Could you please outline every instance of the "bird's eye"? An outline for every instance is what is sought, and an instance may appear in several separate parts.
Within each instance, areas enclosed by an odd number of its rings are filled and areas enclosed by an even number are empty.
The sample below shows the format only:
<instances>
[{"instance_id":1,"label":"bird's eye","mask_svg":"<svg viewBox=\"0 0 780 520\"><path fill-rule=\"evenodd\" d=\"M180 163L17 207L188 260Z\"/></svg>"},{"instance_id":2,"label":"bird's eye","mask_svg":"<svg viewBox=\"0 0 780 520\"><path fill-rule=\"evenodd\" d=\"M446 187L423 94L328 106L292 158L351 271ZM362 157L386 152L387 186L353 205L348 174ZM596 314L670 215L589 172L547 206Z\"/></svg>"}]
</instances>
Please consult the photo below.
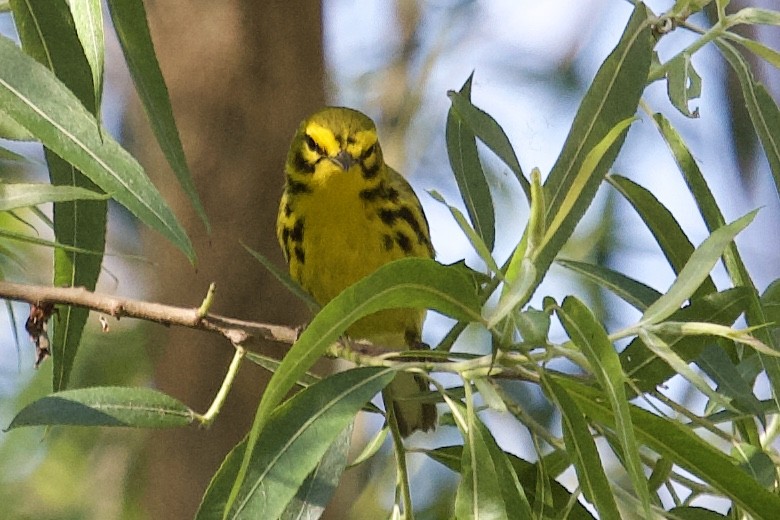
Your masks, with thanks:
<instances>
[{"instance_id":1,"label":"bird's eye","mask_svg":"<svg viewBox=\"0 0 780 520\"><path fill-rule=\"evenodd\" d=\"M372 156L376 153L377 149L377 143L374 143L363 152L362 156L365 160L366 159Z\"/></svg>"},{"instance_id":2,"label":"bird's eye","mask_svg":"<svg viewBox=\"0 0 780 520\"><path fill-rule=\"evenodd\" d=\"M308 148L312 151L321 154L319 155L324 155L324 151L322 149L310 135L306 135L305 137L305 141Z\"/></svg>"}]
</instances>

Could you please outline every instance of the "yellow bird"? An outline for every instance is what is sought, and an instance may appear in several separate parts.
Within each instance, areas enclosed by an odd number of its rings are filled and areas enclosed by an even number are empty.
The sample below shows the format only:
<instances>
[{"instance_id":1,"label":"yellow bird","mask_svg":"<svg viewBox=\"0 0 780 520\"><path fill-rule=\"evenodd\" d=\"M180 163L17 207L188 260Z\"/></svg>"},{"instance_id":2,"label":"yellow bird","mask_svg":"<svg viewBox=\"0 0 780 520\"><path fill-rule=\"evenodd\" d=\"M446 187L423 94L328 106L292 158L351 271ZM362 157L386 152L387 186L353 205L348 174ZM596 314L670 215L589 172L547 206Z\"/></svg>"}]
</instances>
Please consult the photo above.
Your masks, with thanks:
<instances>
[{"instance_id":1,"label":"yellow bird","mask_svg":"<svg viewBox=\"0 0 780 520\"><path fill-rule=\"evenodd\" d=\"M390 261L405 257L434 257L428 224L418 198L402 176L385 164L374 122L361 112L344 107L329 107L316 112L301 123L293 139L285 165L286 181L277 219L277 234L292 276L319 304L324 305L346 288ZM362 318L347 330L348 337L368 340L378 345L404 350L419 347L424 311L416 309L390 309ZM383 392L386 409L392 407L401 434L405 437L417 430L430 430L436 425L436 409L434 404L402 399L428 389L426 381L418 375L399 373Z\"/></svg>"}]
</instances>

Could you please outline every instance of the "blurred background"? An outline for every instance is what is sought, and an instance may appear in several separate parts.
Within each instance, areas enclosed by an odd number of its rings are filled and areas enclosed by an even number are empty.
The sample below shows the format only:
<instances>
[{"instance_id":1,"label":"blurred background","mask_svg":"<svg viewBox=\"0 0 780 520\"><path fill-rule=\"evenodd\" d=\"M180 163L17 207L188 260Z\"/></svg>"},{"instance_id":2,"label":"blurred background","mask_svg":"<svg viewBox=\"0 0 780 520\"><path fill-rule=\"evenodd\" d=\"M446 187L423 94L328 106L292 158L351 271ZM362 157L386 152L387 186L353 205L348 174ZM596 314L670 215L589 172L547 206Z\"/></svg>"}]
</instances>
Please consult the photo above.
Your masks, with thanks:
<instances>
[{"instance_id":1,"label":"blurred background","mask_svg":"<svg viewBox=\"0 0 780 520\"><path fill-rule=\"evenodd\" d=\"M137 100L117 43L109 28L104 116L107 126L142 163L190 233L200 259L196 269L159 237L142 228L119 206L110 210L108 251L99 291L184 306L198 306L212 280L218 285L214 312L245 319L298 326L309 319L303 308L243 250L240 241L283 265L274 232L286 148L299 121L325 103L362 109L376 121L387 160L410 180L426 209L439 262L463 260L476 269L481 264L445 209L425 192L434 189L462 208L446 155L444 129L449 103L446 90L457 90L474 71L472 100L503 126L526 173L538 166L544 175L554 163L584 91L623 30L633 5L623 0L365 1L286 2L147 0L149 23L187 157L213 228L209 236L174 183ZM247 432L267 375L246 362L224 410L212 428L151 432L111 429L26 429L0 434L0 510L4 518L71 519L191 519L210 478L228 451ZM692 58L704 82L698 119L685 119L670 105L662 82L648 86L644 97L651 110L664 112L686 138L729 222L758 206L763 208L753 224L737 240L759 291L780 276L780 206L764 156L758 148L742 100L721 57L709 46ZM102 334L93 315L72 376L72 385L152 385L203 412L218 388L233 352L231 346L199 333L125 321L111 324L111 334ZM648 231L615 192L605 185L564 252L566 257L609 265L663 292L675 278ZM662 139L646 115L633 125L614 170L649 188L674 214L696 245L708 235ZM14 304L0 319L0 424L7 425L15 412L50 389L51 362L33 371L34 349L22 332L15 342L10 319L23 331L24 306ZM347 472L326 518L382 518L391 503L392 474L382 453L375 461ZM483 148L498 217L496 255L501 263L511 252L524 229L528 208L510 171ZM611 329L629 323L639 316L610 296L555 267L531 303L539 308L542 296L576 294L590 302ZM446 518L456 482L447 470L417 455L411 461L414 497L422 518ZM0 256L3 275L8 280L50 284L51 250L0 242L14 257ZM488 411L485 416L501 446L532 461L537 457L526 430L515 422ZM11 145L34 159L29 164L0 163L2 178L46 180L40 147ZM508 388L542 424L555 424L550 408L533 387L509 383ZM413 437L410 442L429 447L459 442L455 428L441 427L434 435ZM694 39L680 29L660 42L659 53L664 60ZM753 69L777 99L780 94L778 71L756 62ZM448 330L445 318L429 316L424 339L433 345ZM467 331L457 348L481 353L490 348L478 332ZM361 420L354 436L358 447L377 430L378 418ZM780 49L780 32L775 28L750 35ZM15 35L10 14L0 15L0 32ZM648 1L656 14L671 8L672 1ZM728 282L720 266L714 276L721 289ZM24 223L7 220L0 225L24 230ZM269 344L264 351L281 357L283 349ZM706 27L705 16L690 21ZM730 10L749 3L733 1Z\"/></svg>"}]
</instances>

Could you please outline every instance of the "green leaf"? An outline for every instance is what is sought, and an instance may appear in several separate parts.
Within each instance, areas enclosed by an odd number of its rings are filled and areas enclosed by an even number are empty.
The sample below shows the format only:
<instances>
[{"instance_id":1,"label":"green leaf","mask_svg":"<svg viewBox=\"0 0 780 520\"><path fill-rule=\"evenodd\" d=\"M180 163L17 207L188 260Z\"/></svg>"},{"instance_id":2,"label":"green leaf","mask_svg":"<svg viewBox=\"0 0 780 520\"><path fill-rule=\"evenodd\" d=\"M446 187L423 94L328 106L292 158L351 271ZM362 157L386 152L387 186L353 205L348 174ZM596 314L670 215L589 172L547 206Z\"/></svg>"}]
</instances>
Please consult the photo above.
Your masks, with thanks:
<instances>
[{"instance_id":1,"label":"green leaf","mask_svg":"<svg viewBox=\"0 0 780 520\"><path fill-rule=\"evenodd\" d=\"M225 518L278 518L305 483L308 476L318 465L329 448L351 422L362 406L392 380L396 371L386 368L362 367L335 374L301 391L272 413L268 420L267 426L256 439L256 449L251 450L251 460L235 502L231 504L228 499L231 486L242 481L237 480L247 450L239 446L233 450L212 480L196 517L199 520L217 518Z\"/></svg>"},{"instance_id":2,"label":"green leaf","mask_svg":"<svg viewBox=\"0 0 780 520\"><path fill-rule=\"evenodd\" d=\"M736 411L735 407L731 405L730 399L721 395L710 387L701 375L693 369L665 342L661 338L650 332L642 330L639 336L642 340L645 346L659 358L664 360L674 371L690 383L713 402L725 409Z\"/></svg>"},{"instance_id":3,"label":"green leaf","mask_svg":"<svg viewBox=\"0 0 780 520\"><path fill-rule=\"evenodd\" d=\"M237 487L244 479L249 457L260 433L265 429L269 416L296 382L349 326L362 317L387 308L430 308L461 321L482 321L478 311L480 304L472 278L459 265L444 266L430 259L404 258L387 264L359 282L346 289L324 307L315 317L286 355L282 363L269 382L257 411L249 438L250 448L245 456L234 490L228 503L232 505Z\"/></svg>"},{"instance_id":4,"label":"green leaf","mask_svg":"<svg viewBox=\"0 0 780 520\"><path fill-rule=\"evenodd\" d=\"M121 426L141 428L165 428L186 426L194 421L194 412L177 400L161 392L146 388L108 387L93 387L57 392L37 400L23 408L14 418L7 429L12 429L24 426L47 426L60 425L83 426Z\"/></svg>"},{"instance_id":5,"label":"green leaf","mask_svg":"<svg viewBox=\"0 0 780 520\"><path fill-rule=\"evenodd\" d=\"M690 506L681 506L670 509L667 517L676 520L726 520L731 517L700 507Z\"/></svg>"},{"instance_id":6,"label":"green leaf","mask_svg":"<svg viewBox=\"0 0 780 520\"><path fill-rule=\"evenodd\" d=\"M92 73L78 34L70 7L65 0L11 0L15 23L25 52L38 62L52 71L75 95L92 115L98 114L98 104L92 79ZM16 120L25 127L24 121Z\"/></svg>"},{"instance_id":7,"label":"green leaf","mask_svg":"<svg viewBox=\"0 0 780 520\"><path fill-rule=\"evenodd\" d=\"M691 428L669 419L658 416L632 405L630 409L632 422L639 442L711 486L718 492L731 499L748 514L755 518L770 519L775 518L780 506L780 496L776 495L762 486L737 466L736 461L715 448L712 444L698 437ZM570 395L590 418L611 428L614 427L615 416L613 411L601 394L586 385L569 378L555 377L556 382L565 387Z\"/></svg>"},{"instance_id":8,"label":"green leaf","mask_svg":"<svg viewBox=\"0 0 780 520\"><path fill-rule=\"evenodd\" d=\"M482 239L470 225L465 217L459 209L447 203L443 196L433 189L429 193L434 200L446 206L464 234L469 240L474 249L490 271L499 276L503 276L489 249Z\"/></svg>"},{"instance_id":9,"label":"green leaf","mask_svg":"<svg viewBox=\"0 0 780 520\"><path fill-rule=\"evenodd\" d=\"M34 135L18 123L4 110L0 108L0 138L17 141L33 141L36 139Z\"/></svg>"},{"instance_id":10,"label":"green leaf","mask_svg":"<svg viewBox=\"0 0 780 520\"><path fill-rule=\"evenodd\" d=\"M317 312L321 307L308 292L303 289L298 282L293 279L288 273L286 269L282 269L277 266L262 254L250 248L242 243L242 246L271 274L286 288L294 295L304 302L312 312Z\"/></svg>"},{"instance_id":11,"label":"green leaf","mask_svg":"<svg viewBox=\"0 0 780 520\"><path fill-rule=\"evenodd\" d=\"M454 404L466 418L465 428L461 428L464 439L460 468L461 478L455 497L455 517L459 519L502 518L531 518L532 514L529 504L515 472L504 453L498 446L489 431L478 418L472 403L465 407L458 404ZM465 398L469 400L472 396L468 387Z\"/></svg>"},{"instance_id":12,"label":"green leaf","mask_svg":"<svg viewBox=\"0 0 780 520\"><path fill-rule=\"evenodd\" d=\"M692 155L678 134L662 116L657 115L653 118L671 150L709 230L712 231L724 225L725 220L719 207ZM734 286L741 286L750 289L750 297L745 314L746 321L749 326L762 326L755 333L756 337L771 348L778 349L778 342L763 325L768 322L753 282L734 242L724 252L724 263ZM780 390L780 359L759 353L761 363L772 385L774 399L780 407L779 388Z\"/></svg>"},{"instance_id":13,"label":"green leaf","mask_svg":"<svg viewBox=\"0 0 780 520\"><path fill-rule=\"evenodd\" d=\"M141 101L159 145L185 193L208 231L210 232L210 224L191 176L175 122L167 88L156 57L147 22L146 12L142 0L107 0L113 23L132 77Z\"/></svg>"},{"instance_id":14,"label":"green leaf","mask_svg":"<svg viewBox=\"0 0 780 520\"><path fill-rule=\"evenodd\" d=\"M739 232L740 232L751 223L758 210L754 210L732 223L715 230L693 253L667 292L646 309L641 318L639 324L652 324L661 322L679 309L683 302L689 299L700 285L709 277L709 273Z\"/></svg>"},{"instance_id":15,"label":"green leaf","mask_svg":"<svg viewBox=\"0 0 780 520\"><path fill-rule=\"evenodd\" d=\"M634 116L647 79L654 45L648 9L642 4L638 3L617 46L603 63L581 103L560 155L551 170L544 185L548 224L559 217L570 191L575 184L587 158L598 144L603 142L616 126ZM587 179L580 179L580 193L549 240L544 251L539 254L537 269L542 275L573 231L593 199L597 190L609 168L613 163L624 141L625 133L620 133L595 167Z\"/></svg>"},{"instance_id":16,"label":"green leaf","mask_svg":"<svg viewBox=\"0 0 780 520\"><path fill-rule=\"evenodd\" d=\"M588 501L592 503L598 511L600 518L609 520L621 518L605 472L594 441L583 413L566 390L552 379L545 377L542 381L545 391L556 404L561 414L562 426L567 449L573 460L578 479L578 483Z\"/></svg>"},{"instance_id":17,"label":"green leaf","mask_svg":"<svg viewBox=\"0 0 780 520\"><path fill-rule=\"evenodd\" d=\"M9 38L0 37L0 60L4 64L0 74L0 104L13 119L27 129L47 147L81 171L103 190L127 208L143 222L161 233L186 254L190 260L194 260L194 252L187 236L168 207L139 164L114 140L99 128L95 119L75 96L47 69L20 51Z\"/></svg>"},{"instance_id":18,"label":"green leaf","mask_svg":"<svg viewBox=\"0 0 780 520\"><path fill-rule=\"evenodd\" d=\"M698 106L692 113L689 108L689 104L692 100L700 98L701 92L701 78L694 68L691 62L691 56L686 53L678 55L667 64L667 90L669 98L674 106L686 117L695 118L699 117L699 111Z\"/></svg>"},{"instance_id":19,"label":"green leaf","mask_svg":"<svg viewBox=\"0 0 780 520\"><path fill-rule=\"evenodd\" d=\"M514 323L524 342L529 344L544 345L547 343L551 320L549 313L534 308L530 308L522 312L516 313L514 317Z\"/></svg>"},{"instance_id":20,"label":"green leaf","mask_svg":"<svg viewBox=\"0 0 780 520\"><path fill-rule=\"evenodd\" d=\"M757 56L760 57L776 68L780 68L780 52L768 47L757 41L751 40L731 32L725 33L726 38L735 41L750 51Z\"/></svg>"},{"instance_id":21,"label":"green leaf","mask_svg":"<svg viewBox=\"0 0 780 520\"><path fill-rule=\"evenodd\" d=\"M659 292L646 285L623 274L601 266L571 260L557 259L556 263L579 274L585 278L610 291L637 309L643 311L661 296Z\"/></svg>"},{"instance_id":22,"label":"green leaf","mask_svg":"<svg viewBox=\"0 0 780 520\"><path fill-rule=\"evenodd\" d=\"M91 69L81 44L69 5L63 0L27 0L23 2L14 0L11 4L23 49L45 67L51 70L64 85L69 88L89 111L96 116L98 112L98 97L93 85ZM107 213L107 201L77 201L55 203L53 210L53 227L56 242L76 248L95 251L104 251ZM55 317L51 351L53 355L53 390L59 390L66 388L85 324L89 314L88 309L68 307L62 309ZM101 269L102 255L84 255L63 249L56 249L54 257L54 286L81 286L94 291ZM92 191L100 191L97 185L46 146L44 150L52 185L85 188Z\"/></svg>"},{"instance_id":23,"label":"green leaf","mask_svg":"<svg viewBox=\"0 0 780 520\"><path fill-rule=\"evenodd\" d=\"M694 247L671 212L648 190L628 179L618 175L612 175L608 177L608 182L622 194L626 200L630 203L651 232L675 273L679 274L693 252ZM699 297L717 290L710 277L708 277L694 295Z\"/></svg>"},{"instance_id":24,"label":"green leaf","mask_svg":"<svg viewBox=\"0 0 780 520\"><path fill-rule=\"evenodd\" d=\"M461 123L465 124L467 128L504 162L515 175L530 202L530 185L523 172L510 141L502 128L493 117L472 104L468 97L454 91L448 91L448 96L452 103L452 107L457 114Z\"/></svg>"},{"instance_id":25,"label":"green leaf","mask_svg":"<svg viewBox=\"0 0 780 520\"><path fill-rule=\"evenodd\" d=\"M103 88L103 81L105 46L104 30L101 0L71 0L69 3L76 30L85 56L91 70L92 79L97 118L99 119Z\"/></svg>"},{"instance_id":26,"label":"green leaf","mask_svg":"<svg viewBox=\"0 0 780 520\"><path fill-rule=\"evenodd\" d=\"M564 299L561 307L557 312L563 326L573 343L586 357L597 380L606 393L616 417L616 431L623 453L623 463L630 477L643 508L646 517L650 518L650 499L631 419L625 387L626 376L623 371L618 355L605 330L588 308L576 298L569 296Z\"/></svg>"},{"instance_id":27,"label":"green leaf","mask_svg":"<svg viewBox=\"0 0 780 520\"><path fill-rule=\"evenodd\" d=\"M772 10L750 7L742 9L736 13L728 17L731 24L771 25L780 26L780 12Z\"/></svg>"},{"instance_id":28,"label":"green leaf","mask_svg":"<svg viewBox=\"0 0 780 520\"><path fill-rule=\"evenodd\" d=\"M764 86L755 80L747 62L733 46L723 41L716 41L717 46L736 74L740 84L746 106L752 122L763 148L772 172L778 194L780 196L780 109Z\"/></svg>"},{"instance_id":29,"label":"green leaf","mask_svg":"<svg viewBox=\"0 0 780 520\"><path fill-rule=\"evenodd\" d=\"M99 256L103 256L103 251L94 251L76 247L70 246L53 241L38 238L22 234L0 229L0 236L25 243L27 243L69 251L76 253L86 254Z\"/></svg>"},{"instance_id":30,"label":"green leaf","mask_svg":"<svg viewBox=\"0 0 780 520\"><path fill-rule=\"evenodd\" d=\"M353 432L353 423L349 424L329 447L315 468L304 481L293 499L279 516L280 520L299 520L303 518L319 518L330 501L338 486L340 478L346 467L350 446L351 437Z\"/></svg>"},{"instance_id":31,"label":"green leaf","mask_svg":"<svg viewBox=\"0 0 780 520\"><path fill-rule=\"evenodd\" d=\"M737 368L732 362L724 350L714 345L708 345L696 360L696 364L718 385L718 392L732 399L731 403L735 408L748 413L760 419L764 418L760 402L753 393L751 386L743 377Z\"/></svg>"},{"instance_id":32,"label":"green leaf","mask_svg":"<svg viewBox=\"0 0 780 520\"><path fill-rule=\"evenodd\" d=\"M462 197L474 228L487 246L492 252L495 238L495 217L492 199L487 181L478 156L475 135L463 121L453 106L448 113L445 134L449 160ZM465 100L470 100L473 73L462 86L460 93Z\"/></svg>"},{"instance_id":33,"label":"green leaf","mask_svg":"<svg viewBox=\"0 0 780 520\"><path fill-rule=\"evenodd\" d=\"M0 211L5 211L47 203L80 200L106 200L110 196L80 187L68 186L57 186L41 183L15 183L11 184L0 181Z\"/></svg>"},{"instance_id":34,"label":"green leaf","mask_svg":"<svg viewBox=\"0 0 780 520\"><path fill-rule=\"evenodd\" d=\"M504 456L508 459L515 471L526 495L531 502L543 502L542 514L546 517L560 518L561 511L565 510L572 498L572 493L554 479L549 487L551 497L536 496L537 482L539 476L538 465L526 461L510 453L504 452ZM457 473L461 473L461 465L463 446L459 445L441 447L424 451L430 458ZM572 520L590 520L594 518L582 504L575 500L573 507L565 518Z\"/></svg>"},{"instance_id":35,"label":"green leaf","mask_svg":"<svg viewBox=\"0 0 780 520\"><path fill-rule=\"evenodd\" d=\"M731 325L748 305L750 291L744 288L733 288L728 290L692 300L691 304L674 313L669 319L680 322L691 321L703 321L725 325ZM668 365L646 349L641 339L636 338L621 352L620 357L624 372L640 392L650 391L676 374ZM675 353L688 363L696 359L707 345L713 342L714 338L703 336L679 336L664 338Z\"/></svg>"}]
</instances>

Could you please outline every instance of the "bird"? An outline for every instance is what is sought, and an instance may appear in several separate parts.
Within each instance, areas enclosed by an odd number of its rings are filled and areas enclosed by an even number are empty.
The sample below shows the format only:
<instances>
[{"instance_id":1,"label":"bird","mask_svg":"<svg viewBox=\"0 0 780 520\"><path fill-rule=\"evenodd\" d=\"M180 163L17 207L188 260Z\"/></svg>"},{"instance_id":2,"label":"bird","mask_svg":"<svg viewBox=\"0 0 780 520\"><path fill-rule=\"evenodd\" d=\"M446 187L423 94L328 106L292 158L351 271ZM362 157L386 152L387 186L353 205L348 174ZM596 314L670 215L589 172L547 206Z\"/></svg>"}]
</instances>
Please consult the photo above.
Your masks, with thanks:
<instances>
[{"instance_id":1,"label":"bird","mask_svg":"<svg viewBox=\"0 0 780 520\"><path fill-rule=\"evenodd\" d=\"M409 257L434 258L428 223L419 200L410 185L400 174L385 163L375 123L362 112L347 107L324 107L303 120L293 137L284 168L285 184L278 213L276 233L292 278L321 305L325 305L345 289L393 260ZM426 348L420 339L425 310L400 308L383 310L359 319L345 331L348 337L399 350ZM437 416L435 404L406 398L430 389L427 382L420 374L399 372L382 393L387 414L391 411L401 435L406 437L419 430L428 431L436 427Z\"/></svg>"}]
</instances>

